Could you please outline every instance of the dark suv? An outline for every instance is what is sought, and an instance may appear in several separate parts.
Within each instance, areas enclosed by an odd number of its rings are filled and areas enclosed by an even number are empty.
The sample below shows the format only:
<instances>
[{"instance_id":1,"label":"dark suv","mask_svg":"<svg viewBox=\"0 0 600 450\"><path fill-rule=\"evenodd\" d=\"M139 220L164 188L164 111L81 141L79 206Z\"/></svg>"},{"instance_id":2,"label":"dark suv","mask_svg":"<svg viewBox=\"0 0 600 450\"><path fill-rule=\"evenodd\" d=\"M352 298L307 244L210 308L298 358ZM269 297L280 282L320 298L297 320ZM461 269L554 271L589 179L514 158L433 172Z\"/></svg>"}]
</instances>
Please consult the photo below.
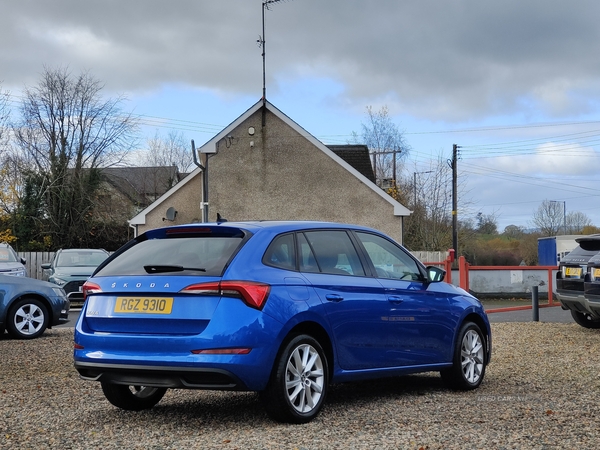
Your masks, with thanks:
<instances>
[{"instance_id":1,"label":"dark suv","mask_svg":"<svg viewBox=\"0 0 600 450\"><path fill-rule=\"evenodd\" d=\"M571 309L572 316L577 323L586 328L600 328L600 235L590 235L576 240L583 251L590 252L594 254L587 262L583 271L584 278L583 281L583 293L584 299L582 304L578 305L583 307L576 311ZM561 297L561 304L564 304Z\"/></svg>"},{"instance_id":2,"label":"dark suv","mask_svg":"<svg viewBox=\"0 0 600 450\"><path fill-rule=\"evenodd\" d=\"M99 265L110 256L108 252L102 249L61 249L56 252L52 261L41 265L42 268L49 281L56 284L64 289L72 305L82 304L84 299L82 291L82 285L90 276Z\"/></svg>"},{"instance_id":3,"label":"dark suv","mask_svg":"<svg viewBox=\"0 0 600 450\"><path fill-rule=\"evenodd\" d=\"M587 266L587 273L585 277L584 288L584 294L586 307L589 313L590 314L586 317L587 321L584 323L577 322L581 325L587 328L600 328L600 253L590 259ZM600 241L598 241L596 245L600 246Z\"/></svg>"},{"instance_id":4,"label":"dark suv","mask_svg":"<svg viewBox=\"0 0 600 450\"><path fill-rule=\"evenodd\" d=\"M586 326L590 324L590 312L586 305L586 300L584 294L584 279L587 273L588 262L600 251L592 244L600 242L600 235L593 235L576 239L579 245L561 260L556 277L556 294L563 308L570 311L575 321L582 326Z\"/></svg>"}]
</instances>

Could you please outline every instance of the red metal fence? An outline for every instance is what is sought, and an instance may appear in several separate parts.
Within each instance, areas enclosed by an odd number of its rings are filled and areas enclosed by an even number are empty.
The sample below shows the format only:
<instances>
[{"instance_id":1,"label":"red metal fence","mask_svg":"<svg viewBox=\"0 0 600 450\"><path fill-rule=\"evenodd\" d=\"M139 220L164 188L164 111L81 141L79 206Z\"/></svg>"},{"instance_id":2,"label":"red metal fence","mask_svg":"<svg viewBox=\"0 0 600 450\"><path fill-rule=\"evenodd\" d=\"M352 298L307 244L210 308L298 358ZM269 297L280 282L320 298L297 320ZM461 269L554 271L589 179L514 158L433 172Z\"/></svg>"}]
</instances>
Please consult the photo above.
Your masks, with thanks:
<instances>
[{"instance_id":1,"label":"red metal fence","mask_svg":"<svg viewBox=\"0 0 600 450\"><path fill-rule=\"evenodd\" d=\"M482 271L488 270L491 271L505 270L510 271L534 271L547 270L548 302L538 306L543 307L559 306L561 304L554 301L553 295L554 283L553 271L559 268L555 266L476 266L469 264L464 256L458 257L458 272L459 278L458 286L469 292L470 288L470 272L475 270ZM452 267L454 260L452 251L444 261L434 262L425 262L424 265L433 265L443 267L446 272L445 282L452 283ZM503 308L498 308L486 310L488 312L496 312L523 309L521 310L531 309L532 305L524 305L522 306L514 306Z\"/></svg>"}]
</instances>

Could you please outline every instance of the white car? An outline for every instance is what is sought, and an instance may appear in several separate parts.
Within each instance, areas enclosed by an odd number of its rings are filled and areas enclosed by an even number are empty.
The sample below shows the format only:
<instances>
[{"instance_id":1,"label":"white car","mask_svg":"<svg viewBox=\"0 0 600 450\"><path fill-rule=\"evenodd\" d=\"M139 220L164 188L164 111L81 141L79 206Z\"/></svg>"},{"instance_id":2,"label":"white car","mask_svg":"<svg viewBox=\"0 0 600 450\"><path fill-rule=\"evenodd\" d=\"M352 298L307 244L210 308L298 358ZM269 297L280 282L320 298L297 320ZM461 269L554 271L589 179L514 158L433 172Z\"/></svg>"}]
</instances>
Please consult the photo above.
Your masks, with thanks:
<instances>
[{"instance_id":1,"label":"white car","mask_svg":"<svg viewBox=\"0 0 600 450\"><path fill-rule=\"evenodd\" d=\"M5 243L0 243L0 274L18 276L27 276L27 272L25 266L26 261L24 258L20 258L9 244Z\"/></svg>"}]
</instances>

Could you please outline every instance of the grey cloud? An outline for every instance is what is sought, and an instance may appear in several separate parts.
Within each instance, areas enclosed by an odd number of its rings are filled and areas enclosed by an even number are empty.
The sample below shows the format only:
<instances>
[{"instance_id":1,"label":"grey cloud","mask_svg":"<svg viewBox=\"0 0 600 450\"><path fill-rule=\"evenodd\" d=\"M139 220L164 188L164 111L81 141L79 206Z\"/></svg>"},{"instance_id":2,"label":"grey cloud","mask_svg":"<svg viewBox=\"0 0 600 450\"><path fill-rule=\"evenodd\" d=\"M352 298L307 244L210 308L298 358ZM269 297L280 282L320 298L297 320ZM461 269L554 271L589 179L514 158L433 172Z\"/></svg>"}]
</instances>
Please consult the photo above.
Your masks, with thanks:
<instances>
[{"instance_id":1,"label":"grey cloud","mask_svg":"<svg viewBox=\"0 0 600 450\"><path fill-rule=\"evenodd\" d=\"M272 4L266 15L267 72L270 85L279 77L307 74L332 77L345 85L345 102L362 107L382 97L395 102L390 106L394 111L432 119L461 120L513 113L528 108L539 109L551 115L584 114L594 107L600 94L600 62L598 58L600 3L595 1L509 0L498 2L470 0L443 1L349 0L291 0ZM0 19L0 78L6 87L34 83L44 65L67 65L74 70L89 70L113 91L150 90L167 83L180 83L226 92L260 95L262 65L256 41L261 31L261 0L108 1L56 0L52 2L24 0L4 5Z\"/></svg>"}]
</instances>

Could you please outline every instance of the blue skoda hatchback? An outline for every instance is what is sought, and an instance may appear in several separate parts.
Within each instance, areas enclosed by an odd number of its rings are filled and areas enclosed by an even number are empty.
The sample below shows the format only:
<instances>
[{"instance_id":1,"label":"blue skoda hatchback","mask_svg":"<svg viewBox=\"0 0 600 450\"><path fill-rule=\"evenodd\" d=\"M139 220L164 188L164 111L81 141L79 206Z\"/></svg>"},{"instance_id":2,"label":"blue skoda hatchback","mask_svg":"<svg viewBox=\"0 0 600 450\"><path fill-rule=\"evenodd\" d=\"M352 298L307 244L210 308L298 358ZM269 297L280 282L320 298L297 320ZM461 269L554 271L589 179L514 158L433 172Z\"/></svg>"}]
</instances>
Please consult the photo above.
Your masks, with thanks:
<instances>
[{"instance_id":1,"label":"blue skoda hatchback","mask_svg":"<svg viewBox=\"0 0 600 450\"><path fill-rule=\"evenodd\" d=\"M74 364L82 379L100 382L108 402L125 410L142 410L155 406L169 388L258 391L269 417L280 422L306 423L320 412L331 384L437 370L451 389L471 390L481 385L491 353L491 327L480 302L465 291L442 281L445 271L434 267L427 268L393 240L378 231L360 226L320 222L228 222L209 224L193 224L151 230L135 238L101 264L84 286L85 303L74 333Z\"/></svg>"}]
</instances>

